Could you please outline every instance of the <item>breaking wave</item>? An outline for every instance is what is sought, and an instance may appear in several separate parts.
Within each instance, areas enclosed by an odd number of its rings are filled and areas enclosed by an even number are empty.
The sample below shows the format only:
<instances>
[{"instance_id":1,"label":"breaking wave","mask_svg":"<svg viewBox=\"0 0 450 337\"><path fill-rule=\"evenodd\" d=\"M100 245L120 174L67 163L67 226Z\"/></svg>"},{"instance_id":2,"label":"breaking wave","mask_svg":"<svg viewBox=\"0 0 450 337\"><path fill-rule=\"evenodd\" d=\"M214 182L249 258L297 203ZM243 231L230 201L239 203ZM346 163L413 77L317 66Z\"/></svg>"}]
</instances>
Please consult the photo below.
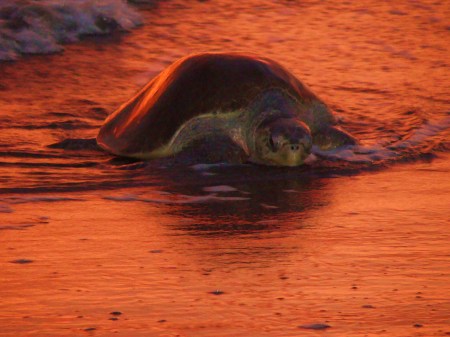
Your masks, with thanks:
<instances>
[{"instance_id":1,"label":"breaking wave","mask_svg":"<svg viewBox=\"0 0 450 337\"><path fill-rule=\"evenodd\" d=\"M125 2L121 0L68 0L64 1L50 0L1 0L0 5L0 60L15 60L22 54L55 53L63 50L63 44L78 41L81 36L88 35L108 34L117 31L126 31L142 24L142 19L138 12Z\"/></svg>"}]
</instances>

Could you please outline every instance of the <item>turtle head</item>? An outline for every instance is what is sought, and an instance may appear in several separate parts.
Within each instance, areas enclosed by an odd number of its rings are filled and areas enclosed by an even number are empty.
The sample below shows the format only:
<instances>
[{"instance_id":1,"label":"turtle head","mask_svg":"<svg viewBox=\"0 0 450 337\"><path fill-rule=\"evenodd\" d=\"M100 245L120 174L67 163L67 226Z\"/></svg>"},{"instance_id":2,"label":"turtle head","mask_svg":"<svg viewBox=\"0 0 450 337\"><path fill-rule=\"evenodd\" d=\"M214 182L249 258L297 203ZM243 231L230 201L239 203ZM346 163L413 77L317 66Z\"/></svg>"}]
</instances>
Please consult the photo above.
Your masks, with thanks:
<instances>
[{"instance_id":1,"label":"turtle head","mask_svg":"<svg viewBox=\"0 0 450 337\"><path fill-rule=\"evenodd\" d=\"M298 166L302 164L311 151L312 143L311 133L309 127L303 122L297 118L279 118L261 123L256 130L255 137L255 152L253 160L259 163L275 166Z\"/></svg>"}]
</instances>

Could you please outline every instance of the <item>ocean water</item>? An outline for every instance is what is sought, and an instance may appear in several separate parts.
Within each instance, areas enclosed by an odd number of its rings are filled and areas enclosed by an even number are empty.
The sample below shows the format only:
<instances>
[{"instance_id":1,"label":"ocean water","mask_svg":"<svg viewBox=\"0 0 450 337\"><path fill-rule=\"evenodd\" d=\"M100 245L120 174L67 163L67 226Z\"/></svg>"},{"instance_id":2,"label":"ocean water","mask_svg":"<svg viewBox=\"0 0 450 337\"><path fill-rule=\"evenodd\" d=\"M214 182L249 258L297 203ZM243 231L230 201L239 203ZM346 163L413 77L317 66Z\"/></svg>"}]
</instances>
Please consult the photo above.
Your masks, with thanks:
<instances>
[{"instance_id":1,"label":"ocean water","mask_svg":"<svg viewBox=\"0 0 450 337\"><path fill-rule=\"evenodd\" d=\"M70 336L84 334L127 336L385 336L442 336L450 334L449 262L450 174L449 26L450 8L446 2L424 1L377 2L255 1L180 1L161 1L156 8L117 1L44 1L2 2L0 13L0 59L17 61L0 63L0 329L4 336ZM114 157L98 150L92 140L106 117L170 63L190 53L210 51L248 51L270 57L287 67L336 112L343 127L361 140L357 147L325 152L315 150L307 165L291 169L246 165L211 164L182 165L168 161L137 162Z\"/></svg>"}]
</instances>

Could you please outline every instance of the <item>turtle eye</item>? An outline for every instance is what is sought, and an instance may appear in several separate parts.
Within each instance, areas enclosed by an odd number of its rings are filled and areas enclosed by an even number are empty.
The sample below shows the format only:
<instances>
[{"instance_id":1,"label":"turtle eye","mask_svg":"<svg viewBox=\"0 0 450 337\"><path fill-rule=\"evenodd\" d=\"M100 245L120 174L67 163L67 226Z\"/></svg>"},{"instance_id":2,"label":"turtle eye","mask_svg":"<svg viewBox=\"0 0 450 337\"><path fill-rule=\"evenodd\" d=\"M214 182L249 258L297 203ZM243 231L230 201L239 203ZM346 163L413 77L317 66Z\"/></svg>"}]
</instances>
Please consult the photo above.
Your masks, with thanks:
<instances>
[{"instance_id":1,"label":"turtle eye","mask_svg":"<svg viewBox=\"0 0 450 337\"><path fill-rule=\"evenodd\" d=\"M275 143L272 136L269 136L269 145L272 150L272 151L276 151Z\"/></svg>"}]
</instances>

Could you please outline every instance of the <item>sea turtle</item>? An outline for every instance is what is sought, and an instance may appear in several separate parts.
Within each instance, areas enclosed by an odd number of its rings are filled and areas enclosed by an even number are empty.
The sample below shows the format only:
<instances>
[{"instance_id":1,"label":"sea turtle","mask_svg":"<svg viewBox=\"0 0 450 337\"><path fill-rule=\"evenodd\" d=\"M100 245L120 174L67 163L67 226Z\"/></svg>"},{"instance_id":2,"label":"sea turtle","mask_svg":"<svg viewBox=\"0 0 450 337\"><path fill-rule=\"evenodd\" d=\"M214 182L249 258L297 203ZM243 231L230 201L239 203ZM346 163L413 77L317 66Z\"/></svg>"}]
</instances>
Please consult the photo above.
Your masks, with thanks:
<instances>
[{"instance_id":1,"label":"sea turtle","mask_svg":"<svg viewBox=\"0 0 450 337\"><path fill-rule=\"evenodd\" d=\"M313 144L324 150L344 145L356 144L356 139L336 125L336 118L326 105L292 74L282 66L271 59L249 54L227 53L202 53L187 56L176 61L158 75L133 97L108 117L98 133L97 142L100 147L116 155L144 159L160 158L174 155L194 144L206 144L213 138L227 140L240 148L249 162L275 166L300 166L310 153ZM210 151L222 151L219 145Z\"/></svg>"}]
</instances>

